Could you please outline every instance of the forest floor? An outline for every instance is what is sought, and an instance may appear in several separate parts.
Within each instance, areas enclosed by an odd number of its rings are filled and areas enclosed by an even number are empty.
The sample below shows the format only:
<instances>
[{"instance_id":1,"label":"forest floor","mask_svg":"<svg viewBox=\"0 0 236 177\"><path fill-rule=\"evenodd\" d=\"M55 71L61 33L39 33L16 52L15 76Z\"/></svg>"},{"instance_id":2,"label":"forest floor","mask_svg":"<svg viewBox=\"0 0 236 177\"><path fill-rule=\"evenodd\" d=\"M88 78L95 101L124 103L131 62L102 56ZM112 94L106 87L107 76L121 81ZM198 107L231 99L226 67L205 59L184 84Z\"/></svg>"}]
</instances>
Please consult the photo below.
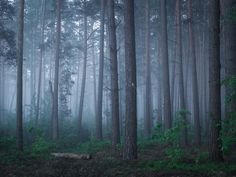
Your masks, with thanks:
<instances>
[{"instance_id":1,"label":"forest floor","mask_svg":"<svg viewBox=\"0 0 236 177\"><path fill-rule=\"evenodd\" d=\"M188 156L181 160L171 159L165 155L163 148L157 145L144 145L139 151L139 156L138 160L132 161L126 161L122 160L122 154L120 153L113 154L109 151L110 147L104 147L92 153L92 158L89 160L80 160L60 158L53 157L48 153L41 156L34 157L22 155L18 156L16 160L14 156L0 154L0 177L232 177L236 176L236 164L227 162L220 164L214 164L204 161L204 155L197 156L192 152Z\"/></svg>"}]
</instances>

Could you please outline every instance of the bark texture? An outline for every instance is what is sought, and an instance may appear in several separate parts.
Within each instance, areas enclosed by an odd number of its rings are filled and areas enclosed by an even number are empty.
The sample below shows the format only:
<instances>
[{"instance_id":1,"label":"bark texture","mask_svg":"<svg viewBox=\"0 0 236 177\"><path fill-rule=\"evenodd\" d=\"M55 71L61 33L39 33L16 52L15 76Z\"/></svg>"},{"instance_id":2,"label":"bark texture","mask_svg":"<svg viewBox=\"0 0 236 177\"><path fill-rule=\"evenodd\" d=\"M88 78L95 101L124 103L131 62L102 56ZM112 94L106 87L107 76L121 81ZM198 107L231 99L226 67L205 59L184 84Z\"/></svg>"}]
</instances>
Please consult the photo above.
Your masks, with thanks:
<instances>
[{"instance_id":1,"label":"bark texture","mask_svg":"<svg viewBox=\"0 0 236 177\"><path fill-rule=\"evenodd\" d=\"M209 101L210 123L210 139L209 143L210 147L209 152L210 160L215 161L223 161L222 145L221 136L220 138L221 124L221 80L220 53L220 0L211 0L211 12L212 12L210 17L210 48L209 59Z\"/></svg>"},{"instance_id":2,"label":"bark texture","mask_svg":"<svg viewBox=\"0 0 236 177\"><path fill-rule=\"evenodd\" d=\"M24 30L24 6L25 2L24 0L20 0L19 3L19 15L18 20L19 18L18 25L18 31L17 56L17 92L16 105L17 123L17 146L20 151L23 151L23 48Z\"/></svg>"},{"instance_id":3,"label":"bark texture","mask_svg":"<svg viewBox=\"0 0 236 177\"><path fill-rule=\"evenodd\" d=\"M102 140L102 109L103 93L103 89L104 71L104 31L105 13L105 1L103 0L101 0L101 8L100 21L101 25L100 28L100 47L99 64L99 72L98 89L97 107L96 122L96 139L98 140Z\"/></svg>"},{"instance_id":4,"label":"bark texture","mask_svg":"<svg viewBox=\"0 0 236 177\"><path fill-rule=\"evenodd\" d=\"M167 19L166 4L166 0L161 0L161 23L161 37L162 45L161 43L162 57L162 77L163 93L164 101L163 99L164 109L164 125L165 129L168 129L172 127L171 112L171 108L170 89L169 68L168 55L168 44L167 25Z\"/></svg>"},{"instance_id":5,"label":"bark texture","mask_svg":"<svg viewBox=\"0 0 236 177\"><path fill-rule=\"evenodd\" d=\"M116 145L120 143L120 134L119 115L119 96L118 77L118 70L117 57L116 30L115 19L114 4L114 0L108 0L108 9L109 23L108 27L109 37L109 44L110 58L111 66L110 64L111 70L111 96L112 116L112 143L113 151L116 147Z\"/></svg>"},{"instance_id":6,"label":"bark texture","mask_svg":"<svg viewBox=\"0 0 236 177\"><path fill-rule=\"evenodd\" d=\"M53 100L53 112L52 129L52 139L54 140L58 139L59 132L58 117L58 94L59 76L59 71L60 53L60 48L61 30L61 0L57 0L56 17L57 24L56 25L56 39L55 46L56 44L55 55L55 66L54 83Z\"/></svg>"}]
</instances>

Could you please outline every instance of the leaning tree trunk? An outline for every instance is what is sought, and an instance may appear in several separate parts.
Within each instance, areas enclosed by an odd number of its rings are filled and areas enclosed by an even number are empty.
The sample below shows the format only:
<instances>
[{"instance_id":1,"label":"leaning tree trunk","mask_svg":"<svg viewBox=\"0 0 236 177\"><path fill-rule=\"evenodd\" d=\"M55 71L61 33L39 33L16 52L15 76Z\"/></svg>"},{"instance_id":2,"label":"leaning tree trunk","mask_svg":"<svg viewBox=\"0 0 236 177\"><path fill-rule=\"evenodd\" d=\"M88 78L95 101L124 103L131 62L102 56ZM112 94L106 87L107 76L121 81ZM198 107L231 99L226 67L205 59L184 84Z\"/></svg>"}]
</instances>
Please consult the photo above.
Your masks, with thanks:
<instances>
[{"instance_id":1,"label":"leaning tree trunk","mask_svg":"<svg viewBox=\"0 0 236 177\"><path fill-rule=\"evenodd\" d=\"M145 66L145 104L145 109L144 128L144 135L147 139L148 138L151 136L151 123L152 119L151 108L151 76L150 57L150 15L149 0L145 0L145 21L146 25L145 48L145 57L146 61Z\"/></svg>"},{"instance_id":2,"label":"leaning tree trunk","mask_svg":"<svg viewBox=\"0 0 236 177\"><path fill-rule=\"evenodd\" d=\"M117 57L116 30L115 19L114 4L114 0L108 0L108 10L109 24L108 28L109 36L109 44L110 62L111 72L110 70L111 76L111 95L112 123L112 149L114 150L116 149L116 145L120 143L120 139L119 110L119 96L118 77L118 70Z\"/></svg>"},{"instance_id":3,"label":"leaning tree trunk","mask_svg":"<svg viewBox=\"0 0 236 177\"><path fill-rule=\"evenodd\" d=\"M81 87L80 100L79 104L78 121L78 127L79 135L82 129L82 121L83 111L84 99L85 89L86 81L87 65L87 15L85 12L84 17L84 54L83 58L84 56L83 67L83 71Z\"/></svg>"},{"instance_id":4,"label":"leaning tree trunk","mask_svg":"<svg viewBox=\"0 0 236 177\"><path fill-rule=\"evenodd\" d=\"M102 109L103 91L103 86L104 64L104 31L105 13L105 1L103 0L101 0L101 14L100 21L101 19L100 28L100 47L99 64L99 72L98 89L98 95L97 104L96 125L96 139L98 140L102 140Z\"/></svg>"},{"instance_id":5,"label":"leaning tree trunk","mask_svg":"<svg viewBox=\"0 0 236 177\"><path fill-rule=\"evenodd\" d=\"M185 111L186 110L185 95L184 82L183 69L183 65L182 42L182 32L181 15L181 7L180 0L177 0L176 3L176 13L177 19L176 17L177 33L177 59L179 63L179 91L180 103L180 107L181 111L183 111L181 115L182 117L182 119L185 125L184 130L184 145L186 145L188 144L187 133L187 119Z\"/></svg>"},{"instance_id":6,"label":"leaning tree trunk","mask_svg":"<svg viewBox=\"0 0 236 177\"><path fill-rule=\"evenodd\" d=\"M221 128L221 80L220 53L220 0L211 0L211 12L212 12L210 16L210 39L209 62L209 98L210 126L210 131L209 152L210 160L215 161L223 161L222 144L222 140L220 136Z\"/></svg>"},{"instance_id":7,"label":"leaning tree trunk","mask_svg":"<svg viewBox=\"0 0 236 177\"><path fill-rule=\"evenodd\" d=\"M46 0L42 0L42 20L41 35L40 52L40 61L39 66L38 85L37 96L36 113L35 124L37 128L38 126L39 113L40 105L40 100L41 90L42 74L43 55L44 45L44 36L45 20L45 12L46 4Z\"/></svg>"},{"instance_id":8,"label":"leaning tree trunk","mask_svg":"<svg viewBox=\"0 0 236 177\"><path fill-rule=\"evenodd\" d=\"M188 10L189 22L188 26L189 30L189 42L190 50L192 61L192 68L191 66L192 72L192 85L193 103L193 112L195 131L195 135L196 145L199 146L201 145L201 130L200 126L199 107L199 99L198 86L196 62L197 58L196 60L195 42L195 39L194 34L195 34L193 30L193 26L192 7L192 0L188 0Z\"/></svg>"},{"instance_id":9,"label":"leaning tree trunk","mask_svg":"<svg viewBox=\"0 0 236 177\"><path fill-rule=\"evenodd\" d=\"M124 11L125 33L125 59L126 81L126 109L125 126L124 147L124 151L123 158L129 160L137 159L137 90L136 69L136 65L135 42L135 35L134 12L134 0L126 0L124 4Z\"/></svg>"},{"instance_id":10,"label":"leaning tree trunk","mask_svg":"<svg viewBox=\"0 0 236 177\"><path fill-rule=\"evenodd\" d=\"M17 146L20 151L23 151L23 48L24 30L24 6L25 2L24 0L20 0L19 3L19 18L18 35L18 39L17 58L17 99L16 103L17 125Z\"/></svg>"},{"instance_id":11,"label":"leaning tree trunk","mask_svg":"<svg viewBox=\"0 0 236 177\"><path fill-rule=\"evenodd\" d=\"M169 71L168 54L168 44L167 25L167 19L166 4L166 0L161 0L161 29L162 53L162 68L163 66L162 73L162 82L163 86L164 104L164 125L165 129L167 129L171 128L172 124L171 117L171 108L170 89Z\"/></svg>"},{"instance_id":12,"label":"leaning tree trunk","mask_svg":"<svg viewBox=\"0 0 236 177\"><path fill-rule=\"evenodd\" d=\"M53 100L53 110L52 130L52 139L57 141L59 132L58 117L58 93L59 75L59 66L60 48L61 28L61 0L57 0L56 18L57 19L56 32L56 39L55 43L56 47L55 54L55 66L54 83Z\"/></svg>"}]
</instances>

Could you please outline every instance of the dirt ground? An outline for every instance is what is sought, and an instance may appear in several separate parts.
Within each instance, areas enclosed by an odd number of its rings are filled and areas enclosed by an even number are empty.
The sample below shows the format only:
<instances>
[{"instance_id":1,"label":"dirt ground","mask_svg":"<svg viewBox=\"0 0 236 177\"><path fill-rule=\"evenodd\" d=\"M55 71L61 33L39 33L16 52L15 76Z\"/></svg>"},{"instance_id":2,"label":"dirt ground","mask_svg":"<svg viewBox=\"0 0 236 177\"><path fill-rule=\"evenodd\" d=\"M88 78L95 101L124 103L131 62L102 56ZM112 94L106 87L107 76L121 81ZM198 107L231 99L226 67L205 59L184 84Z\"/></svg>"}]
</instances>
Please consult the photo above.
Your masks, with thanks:
<instances>
[{"instance_id":1,"label":"dirt ground","mask_svg":"<svg viewBox=\"0 0 236 177\"><path fill-rule=\"evenodd\" d=\"M155 147L153 148L147 148L147 150L139 154L139 159L135 161L130 162L122 160L122 154L117 154L113 155L107 151L95 153L90 160L80 160L72 159L58 158L50 156L39 159L40 158L24 159L19 161L14 164L4 165L0 163L0 177L236 177L236 175L231 175L223 173L219 173L216 175L208 175L207 173L182 171L174 170L168 171L164 170L158 171L154 171L140 166L140 162L145 165L145 163L149 161L163 158L163 152Z\"/></svg>"}]
</instances>

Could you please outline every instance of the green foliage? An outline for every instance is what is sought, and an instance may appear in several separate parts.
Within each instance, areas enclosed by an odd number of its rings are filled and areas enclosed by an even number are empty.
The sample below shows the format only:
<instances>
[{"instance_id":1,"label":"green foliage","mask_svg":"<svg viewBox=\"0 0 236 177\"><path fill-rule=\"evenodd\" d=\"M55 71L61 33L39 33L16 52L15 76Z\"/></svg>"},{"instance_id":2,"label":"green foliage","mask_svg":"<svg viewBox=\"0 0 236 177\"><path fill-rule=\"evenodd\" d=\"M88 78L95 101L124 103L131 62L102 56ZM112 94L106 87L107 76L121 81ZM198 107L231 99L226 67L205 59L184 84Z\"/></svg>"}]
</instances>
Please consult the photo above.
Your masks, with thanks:
<instances>
[{"instance_id":1,"label":"green foliage","mask_svg":"<svg viewBox=\"0 0 236 177\"><path fill-rule=\"evenodd\" d=\"M233 6L230 10L227 16L229 20L235 23L236 21L236 6Z\"/></svg>"},{"instance_id":2,"label":"green foliage","mask_svg":"<svg viewBox=\"0 0 236 177\"><path fill-rule=\"evenodd\" d=\"M163 160L156 161L158 160L155 160L151 161L146 161L140 162L138 166L143 169L147 170L158 171L167 171L176 170L188 172L207 173L207 174L221 177L221 175L223 176L227 176L224 174L229 173L235 173L236 171L236 165L234 164L226 164L208 163L209 162L201 163L177 163L174 164L169 161Z\"/></svg>"},{"instance_id":3,"label":"green foliage","mask_svg":"<svg viewBox=\"0 0 236 177\"><path fill-rule=\"evenodd\" d=\"M109 149L110 145L111 145L109 141L99 141L92 137L91 137L90 141L80 144L77 150L77 151L81 153L85 153L94 154L100 151L105 151L103 150Z\"/></svg>"},{"instance_id":4,"label":"green foliage","mask_svg":"<svg viewBox=\"0 0 236 177\"><path fill-rule=\"evenodd\" d=\"M200 151L200 153L199 151L194 159L195 163L197 164L206 162L208 160L209 154L208 152L204 152Z\"/></svg>"},{"instance_id":5,"label":"green foliage","mask_svg":"<svg viewBox=\"0 0 236 177\"><path fill-rule=\"evenodd\" d=\"M225 154L229 154L232 147L232 145L236 144L236 128L235 130L236 124L236 112L232 112L231 114L230 112L230 117L223 121L223 126L222 141L223 139L222 144L222 149Z\"/></svg>"},{"instance_id":6,"label":"green foliage","mask_svg":"<svg viewBox=\"0 0 236 177\"><path fill-rule=\"evenodd\" d=\"M165 153L169 159L171 159L172 164L175 164L181 161L185 153L186 152L182 149L178 147L174 147L176 148L167 148L165 151Z\"/></svg>"},{"instance_id":7,"label":"green foliage","mask_svg":"<svg viewBox=\"0 0 236 177\"><path fill-rule=\"evenodd\" d=\"M54 143L47 139L45 135L41 129L35 129L34 127L30 126L29 125L28 130L27 128L28 132L32 134L35 138L33 143L29 149L28 148L29 155L33 157L37 157L44 156L46 154L48 154L51 150L55 148L57 146Z\"/></svg>"},{"instance_id":8,"label":"green foliage","mask_svg":"<svg viewBox=\"0 0 236 177\"><path fill-rule=\"evenodd\" d=\"M50 152L50 151L53 147L53 143L50 142L43 137L42 136L38 136L35 141L32 145L31 150L31 155L34 157L38 157L46 154Z\"/></svg>"},{"instance_id":9,"label":"green foliage","mask_svg":"<svg viewBox=\"0 0 236 177\"><path fill-rule=\"evenodd\" d=\"M226 98L226 105L230 104L231 103L236 101L236 76L233 76L229 77L222 81L222 84L229 88L230 89L230 93L227 93Z\"/></svg>"},{"instance_id":10,"label":"green foliage","mask_svg":"<svg viewBox=\"0 0 236 177\"><path fill-rule=\"evenodd\" d=\"M16 140L15 137L11 136L3 136L5 137L1 137L0 140L0 150L3 151L8 151L12 150L16 148L16 142L15 144Z\"/></svg>"},{"instance_id":11,"label":"green foliage","mask_svg":"<svg viewBox=\"0 0 236 177\"><path fill-rule=\"evenodd\" d=\"M229 112L228 111L227 116L225 120L223 120L222 126L223 124L222 135L222 149L225 155L229 154L232 148L232 146L236 144L236 128L235 130L236 124L236 111L234 110ZM228 88L230 92L226 94L226 106L231 106L231 104L236 104L236 76L231 76L224 80L222 83L224 85Z\"/></svg>"},{"instance_id":12,"label":"green foliage","mask_svg":"<svg viewBox=\"0 0 236 177\"><path fill-rule=\"evenodd\" d=\"M183 114L187 114L187 111L181 111L177 113L177 117L172 128L167 130L163 132L162 129L162 127L159 123L156 127L154 132L153 139L157 141L159 144L165 147L165 151L164 151L166 155L170 160L171 164L174 165L178 163L183 157L186 152L180 147L180 141L184 127L186 126L184 123L182 118Z\"/></svg>"},{"instance_id":13,"label":"green foliage","mask_svg":"<svg viewBox=\"0 0 236 177\"><path fill-rule=\"evenodd\" d=\"M187 126L182 119L183 115L189 113L185 110L179 110L181 111L177 112L177 117L174 123L173 127L163 132L162 129L162 125L158 123L154 131L153 138L154 139L155 139L162 145L166 145L179 146L180 138L181 138L183 129Z\"/></svg>"}]
</instances>

